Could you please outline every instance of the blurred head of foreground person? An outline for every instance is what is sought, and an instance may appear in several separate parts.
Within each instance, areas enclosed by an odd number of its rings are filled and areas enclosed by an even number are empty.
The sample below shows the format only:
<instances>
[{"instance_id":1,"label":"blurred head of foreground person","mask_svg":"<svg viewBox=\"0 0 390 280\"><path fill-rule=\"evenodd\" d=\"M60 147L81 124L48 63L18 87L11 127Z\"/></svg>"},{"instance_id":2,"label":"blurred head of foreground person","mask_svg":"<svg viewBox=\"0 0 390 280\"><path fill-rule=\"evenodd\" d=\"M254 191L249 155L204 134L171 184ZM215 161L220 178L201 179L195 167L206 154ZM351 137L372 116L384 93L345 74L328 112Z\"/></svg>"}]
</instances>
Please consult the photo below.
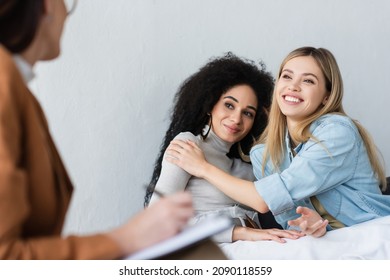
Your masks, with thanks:
<instances>
[{"instance_id":1,"label":"blurred head of foreground person","mask_svg":"<svg viewBox=\"0 0 390 280\"><path fill-rule=\"evenodd\" d=\"M182 229L193 214L191 195L183 192L163 199L148 209L141 212L122 226L108 232L87 236L60 236L73 187L50 134L45 116L37 100L27 87L27 83L34 77L33 67L37 62L55 59L60 53L60 41L66 19L75 7L77 1L51 0L0 0L0 259L118 259L172 236Z\"/></svg>"}]
</instances>

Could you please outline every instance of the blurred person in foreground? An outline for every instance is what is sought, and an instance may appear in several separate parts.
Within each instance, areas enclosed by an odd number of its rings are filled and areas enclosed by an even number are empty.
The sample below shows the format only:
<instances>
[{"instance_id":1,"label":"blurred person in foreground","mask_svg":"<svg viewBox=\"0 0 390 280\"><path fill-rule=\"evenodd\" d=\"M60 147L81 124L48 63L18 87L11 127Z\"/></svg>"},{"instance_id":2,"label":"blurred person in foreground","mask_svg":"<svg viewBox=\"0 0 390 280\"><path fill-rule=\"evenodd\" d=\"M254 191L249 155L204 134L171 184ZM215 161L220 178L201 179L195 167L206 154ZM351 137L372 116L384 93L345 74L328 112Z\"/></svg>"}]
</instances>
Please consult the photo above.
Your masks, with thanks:
<instances>
[{"instance_id":1,"label":"blurred person in foreground","mask_svg":"<svg viewBox=\"0 0 390 280\"><path fill-rule=\"evenodd\" d=\"M183 192L164 198L151 207L139 213L122 226L104 233L87 236L60 236L71 196L73 187L56 147L50 134L46 118L38 101L27 87L27 83L34 77L33 66L40 61L54 60L60 53L60 41L64 25L68 15L74 10L76 1L53 0L0 0L0 259L118 259L136 252L176 234L185 226L193 214L192 199L189 194Z\"/></svg>"}]
</instances>

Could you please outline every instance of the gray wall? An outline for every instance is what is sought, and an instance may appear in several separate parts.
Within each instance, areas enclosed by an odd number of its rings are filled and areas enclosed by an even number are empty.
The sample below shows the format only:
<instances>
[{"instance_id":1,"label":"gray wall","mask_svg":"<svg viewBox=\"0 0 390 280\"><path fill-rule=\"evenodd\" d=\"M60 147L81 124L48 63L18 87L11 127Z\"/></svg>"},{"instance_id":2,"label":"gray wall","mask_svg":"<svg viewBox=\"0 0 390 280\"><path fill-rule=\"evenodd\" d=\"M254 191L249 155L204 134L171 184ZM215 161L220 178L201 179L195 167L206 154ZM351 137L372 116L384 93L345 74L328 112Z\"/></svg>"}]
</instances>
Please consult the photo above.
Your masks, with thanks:
<instances>
[{"instance_id":1,"label":"gray wall","mask_svg":"<svg viewBox=\"0 0 390 280\"><path fill-rule=\"evenodd\" d=\"M53 62L38 64L37 77L32 86L47 113L52 132L75 184L75 191L66 226L66 233L89 233L110 228L123 222L142 208L144 191L143 186L149 180L154 162L167 124L167 118L173 95L180 83L213 56L217 56L229 51L254 60L263 60L274 74L283 57L294 48L306 45L329 48L338 60L345 82L345 107L350 116L359 120L370 131L386 161L390 162L390 148L387 144L389 135L388 114L390 81L389 76L390 25L388 17L390 2L385 0L272 0L132 0L80 0L76 12L68 20L63 40L63 52L60 58ZM390 174L389 162L386 173Z\"/></svg>"}]
</instances>

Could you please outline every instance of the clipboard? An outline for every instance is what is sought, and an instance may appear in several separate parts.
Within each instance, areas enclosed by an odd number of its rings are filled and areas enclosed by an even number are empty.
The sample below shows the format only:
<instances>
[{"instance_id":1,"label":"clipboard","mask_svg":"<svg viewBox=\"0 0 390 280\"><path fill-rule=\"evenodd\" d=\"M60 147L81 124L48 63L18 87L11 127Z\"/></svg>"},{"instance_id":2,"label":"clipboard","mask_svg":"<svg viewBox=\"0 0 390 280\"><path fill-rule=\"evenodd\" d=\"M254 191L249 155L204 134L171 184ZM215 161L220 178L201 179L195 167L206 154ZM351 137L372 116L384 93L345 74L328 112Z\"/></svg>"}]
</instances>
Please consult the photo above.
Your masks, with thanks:
<instances>
[{"instance_id":1,"label":"clipboard","mask_svg":"<svg viewBox=\"0 0 390 280\"><path fill-rule=\"evenodd\" d=\"M198 223L189 226L176 235L140 251L126 257L125 260L143 260L156 259L162 256L169 254L187 247L211 237L216 234L228 229L233 224L231 218L226 216L216 215L211 215Z\"/></svg>"}]
</instances>

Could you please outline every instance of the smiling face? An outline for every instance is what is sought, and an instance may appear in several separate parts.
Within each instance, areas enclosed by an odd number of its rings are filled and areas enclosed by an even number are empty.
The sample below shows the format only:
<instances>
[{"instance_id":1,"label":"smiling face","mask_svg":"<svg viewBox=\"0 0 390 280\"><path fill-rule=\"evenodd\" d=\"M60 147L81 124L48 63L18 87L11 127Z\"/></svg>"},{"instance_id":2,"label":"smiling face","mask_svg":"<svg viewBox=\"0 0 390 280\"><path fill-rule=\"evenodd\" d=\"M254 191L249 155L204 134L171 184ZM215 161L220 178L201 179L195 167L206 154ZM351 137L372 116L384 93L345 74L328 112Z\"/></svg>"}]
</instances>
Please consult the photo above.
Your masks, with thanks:
<instances>
[{"instance_id":1,"label":"smiling face","mask_svg":"<svg viewBox=\"0 0 390 280\"><path fill-rule=\"evenodd\" d=\"M287 119L288 128L294 127L296 123L302 120L316 112L318 108L327 102L328 94L325 85L325 78L315 59L310 56L300 56L289 60L284 66L276 86L276 99L280 109Z\"/></svg>"},{"instance_id":2,"label":"smiling face","mask_svg":"<svg viewBox=\"0 0 390 280\"><path fill-rule=\"evenodd\" d=\"M212 129L217 136L223 140L230 143L234 143L238 142L244 138L252 128L256 113L258 104L257 98L252 88L246 85L239 85L230 89L220 97L219 101L215 105L211 113L212 117Z\"/></svg>"}]
</instances>

